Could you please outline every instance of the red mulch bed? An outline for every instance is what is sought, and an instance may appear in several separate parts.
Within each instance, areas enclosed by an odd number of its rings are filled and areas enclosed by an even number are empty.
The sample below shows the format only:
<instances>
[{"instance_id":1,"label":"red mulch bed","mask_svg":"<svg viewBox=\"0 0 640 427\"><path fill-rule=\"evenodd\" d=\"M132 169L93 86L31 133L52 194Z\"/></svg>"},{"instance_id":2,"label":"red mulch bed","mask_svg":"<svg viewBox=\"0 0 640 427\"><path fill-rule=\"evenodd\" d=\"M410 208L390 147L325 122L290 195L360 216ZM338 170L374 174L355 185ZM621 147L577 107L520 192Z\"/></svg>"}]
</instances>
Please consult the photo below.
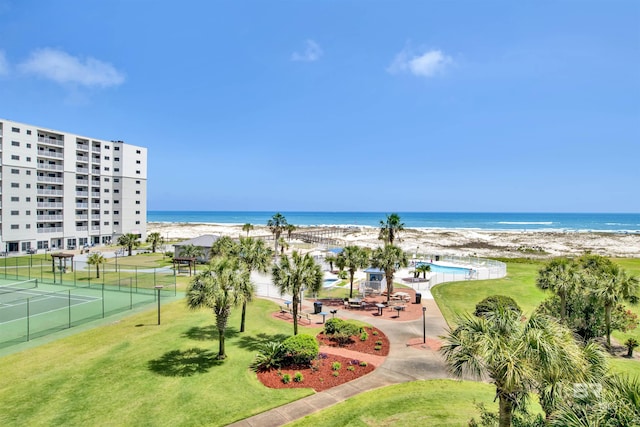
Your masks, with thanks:
<instances>
[{"instance_id":1,"label":"red mulch bed","mask_svg":"<svg viewBox=\"0 0 640 427\"><path fill-rule=\"evenodd\" d=\"M312 366L290 366L275 370L257 373L258 379L266 386L272 388L311 388L319 392L349 382L373 371L377 367L370 362L365 367L358 365L361 360L367 359L367 355L384 356L388 355L390 345L387 337L375 327L365 327L369 335L367 340L363 342L358 336L352 337L352 342L343 347L339 346L322 333L318 334L317 338L321 346L333 347L331 353L320 353L320 357L312 363ZM337 371L339 376L334 376L334 371L332 366L333 362L341 362L341 368ZM295 383L294 378L297 371L303 375L303 381ZM290 374L291 382L285 384L282 380L283 374ZM378 350L374 349L376 341L383 341L382 349ZM349 357L333 354L342 352L351 354ZM355 351L362 354L362 359L353 355ZM377 331L378 335L373 335L373 331ZM351 366L353 370L347 368Z\"/></svg>"}]
</instances>

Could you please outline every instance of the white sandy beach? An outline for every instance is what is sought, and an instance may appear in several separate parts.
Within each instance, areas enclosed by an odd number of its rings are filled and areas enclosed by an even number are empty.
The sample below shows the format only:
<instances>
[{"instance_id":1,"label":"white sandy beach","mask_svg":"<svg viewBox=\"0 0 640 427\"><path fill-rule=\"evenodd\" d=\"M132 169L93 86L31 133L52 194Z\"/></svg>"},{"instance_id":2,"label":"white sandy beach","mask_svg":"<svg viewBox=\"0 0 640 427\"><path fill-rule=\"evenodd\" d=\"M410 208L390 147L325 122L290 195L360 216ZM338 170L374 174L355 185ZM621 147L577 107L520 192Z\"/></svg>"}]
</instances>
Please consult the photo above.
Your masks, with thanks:
<instances>
[{"instance_id":1,"label":"white sandy beach","mask_svg":"<svg viewBox=\"0 0 640 427\"><path fill-rule=\"evenodd\" d=\"M631 234L615 233L527 231L504 231L407 229L400 234L400 241L396 243L409 253L455 255L461 256L502 257L579 255L587 251L597 254L614 257L640 257L640 233ZM236 237L246 234L240 225L217 224L173 223L148 223L147 233L159 232L162 237L172 240L187 239L207 234ZM353 244L370 247L378 247L381 243L378 239L378 229L371 227L347 228L344 235L337 238L346 245ZM271 235L266 226L255 225L250 235L255 236Z\"/></svg>"}]
</instances>

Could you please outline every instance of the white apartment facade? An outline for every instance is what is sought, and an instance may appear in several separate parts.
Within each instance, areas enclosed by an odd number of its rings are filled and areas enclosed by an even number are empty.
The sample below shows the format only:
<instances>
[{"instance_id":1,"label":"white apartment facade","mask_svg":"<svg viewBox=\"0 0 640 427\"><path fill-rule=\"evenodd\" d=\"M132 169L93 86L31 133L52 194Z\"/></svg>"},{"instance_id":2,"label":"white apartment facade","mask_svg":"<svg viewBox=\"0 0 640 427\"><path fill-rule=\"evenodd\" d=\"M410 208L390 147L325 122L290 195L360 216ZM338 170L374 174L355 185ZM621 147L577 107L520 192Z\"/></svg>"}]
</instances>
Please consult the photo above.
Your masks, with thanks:
<instances>
[{"instance_id":1,"label":"white apartment facade","mask_svg":"<svg viewBox=\"0 0 640 427\"><path fill-rule=\"evenodd\" d=\"M147 184L147 149L117 141L107 141L7 120L0 119L0 252L21 253L37 250L41 252L47 250L74 249L85 245L110 243L123 234L132 233L146 240Z\"/></svg>"}]
</instances>

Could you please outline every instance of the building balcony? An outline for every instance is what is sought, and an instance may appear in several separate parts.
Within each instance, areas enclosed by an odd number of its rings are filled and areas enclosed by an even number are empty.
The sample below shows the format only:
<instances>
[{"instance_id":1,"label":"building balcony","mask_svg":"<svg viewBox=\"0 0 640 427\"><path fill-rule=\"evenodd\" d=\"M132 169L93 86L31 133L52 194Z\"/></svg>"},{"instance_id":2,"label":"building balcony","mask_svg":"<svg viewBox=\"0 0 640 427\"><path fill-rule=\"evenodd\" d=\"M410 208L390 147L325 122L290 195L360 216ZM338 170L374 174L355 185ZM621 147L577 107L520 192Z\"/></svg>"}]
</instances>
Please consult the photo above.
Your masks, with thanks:
<instances>
[{"instance_id":1,"label":"building balcony","mask_svg":"<svg viewBox=\"0 0 640 427\"><path fill-rule=\"evenodd\" d=\"M40 233L60 233L63 231L63 227L43 227L41 228L37 228L37 232Z\"/></svg>"},{"instance_id":2,"label":"building balcony","mask_svg":"<svg viewBox=\"0 0 640 427\"><path fill-rule=\"evenodd\" d=\"M89 193L88 191L76 191L76 196L83 197L88 197Z\"/></svg>"},{"instance_id":3,"label":"building balcony","mask_svg":"<svg viewBox=\"0 0 640 427\"><path fill-rule=\"evenodd\" d=\"M99 156L97 157L93 156L95 157L92 157L92 161L94 164L97 163L101 163L101 160Z\"/></svg>"},{"instance_id":4,"label":"building balcony","mask_svg":"<svg viewBox=\"0 0 640 427\"><path fill-rule=\"evenodd\" d=\"M91 214L90 218L93 219L100 219L100 215L98 214Z\"/></svg>"},{"instance_id":5,"label":"building balcony","mask_svg":"<svg viewBox=\"0 0 640 427\"><path fill-rule=\"evenodd\" d=\"M63 147L65 142L61 140L38 136L38 142L41 143Z\"/></svg>"},{"instance_id":6,"label":"building balcony","mask_svg":"<svg viewBox=\"0 0 640 427\"><path fill-rule=\"evenodd\" d=\"M38 188L36 194L39 195L48 195L63 196L64 192L63 190L51 189L42 189Z\"/></svg>"},{"instance_id":7,"label":"building balcony","mask_svg":"<svg viewBox=\"0 0 640 427\"><path fill-rule=\"evenodd\" d=\"M91 203L91 208L94 209L98 209L100 208L100 204L98 203Z\"/></svg>"},{"instance_id":8,"label":"building balcony","mask_svg":"<svg viewBox=\"0 0 640 427\"><path fill-rule=\"evenodd\" d=\"M89 161L89 157L87 156L76 156L76 160L80 162L83 162L88 163Z\"/></svg>"},{"instance_id":9,"label":"building balcony","mask_svg":"<svg viewBox=\"0 0 640 427\"><path fill-rule=\"evenodd\" d=\"M57 158L61 159L64 158L64 154L60 152L51 151L47 150L38 150L38 152L37 156L39 157Z\"/></svg>"},{"instance_id":10,"label":"building balcony","mask_svg":"<svg viewBox=\"0 0 640 427\"><path fill-rule=\"evenodd\" d=\"M89 147L88 144L83 144L77 143L76 146L77 150L85 151L89 151Z\"/></svg>"},{"instance_id":11,"label":"building balcony","mask_svg":"<svg viewBox=\"0 0 640 427\"><path fill-rule=\"evenodd\" d=\"M88 231L88 227L86 226L76 226L76 231Z\"/></svg>"},{"instance_id":12,"label":"building balcony","mask_svg":"<svg viewBox=\"0 0 640 427\"><path fill-rule=\"evenodd\" d=\"M61 165L53 164L39 163L37 166L38 169L45 170L50 170L61 171L63 170L63 166Z\"/></svg>"},{"instance_id":13,"label":"building balcony","mask_svg":"<svg viewBox=\"0 0 640 427\"><path fill-rule=\"evenodd\" d=\"M98 231L100 230L100 226L91 226L91 231Z\"/></svg>"},{"instance_id":14,"label":"building balcony","mask_svg":"<svg viewBox=\"0 0 640 427\"><path fill-rule=\"evenodd\" d=\"M78 185L82 185L87 186L89 185L89 181L88 180L78 179L76 181L77 186Z\"/></svg>"},{"instance_id":15,"label":"building balcony","mask_svg":"<svg viewBox=\"0 0 640 427\"><path fill-rule=\"evenodd\" d=\"M63 203L59 202L38 202L37 205L38 208L63 208Z\"/></svg>"},{"instance_id":16,"label":"building balcony","mask_svg":"<svg viewBox=\"0 0 640 427\"><path fill-rule=\"evenodd\" d=\"M96 153L100 153L101 152L101 148L100 147L92 146L91 151Z\"/></svg>"},{"instance_id":17,"label":"building balcony","mask_svg":"<svg viewBox=\"0 0 640 427\"><path fill-rule=\"evenodd\" d=\"M95 198L95 197L99 198L100 196L100 192L91 192L91 196Z\"/></svg>"},{"instance_id":18,"label":"building balcony","mask_svg":"<svg viewBox=\"0 0 640 427\"><path fill-rule=\"evenodd\" d=\"M61 215L38 215L37 217L37 221L62 221L64 218L64 216L60 214Z\"/></svg>"},{"instance_id":19,"label":"building balcony","mask_svg":"<svg viewBox=\"0 0 640 427\"><path fill-rule=\"evenodd\" d=\"M51 177L42 175L38 175L37 177L37 181L40 182L59 183L63 183L64 181L65 180L61 177Z\"/></svg>"},{"instance_id":20,"label":"building balcony","mask_svg":"<svg viewBox=\"0 0 640 427\"><path fill-rule=\"evenodd\" d=\"M77 214L75 217L76 220L86 220L88 219L88 215L86 214Z\"/></svg>"},{"instance_id":21,"label":"building balcony","mask_svg":"<svg viewBox=\"0 0 640 427\"><path fill-rule=\"evenodd\" d=\"M81 209L87 209L88 207L88 203L76 203L76 206L74 207Z\"/></svg>"},{"instance_id":22,"label":"building balcony","mask_svg":"<svg viewBox=\"0 0 640 427\"><path fill-rule=\"evenodd\" d=\"M80 167L76 167L76 172L79 173L83 173L87 174L89 173L89 169L88 168Z\"/></svg>"}]
</instances>

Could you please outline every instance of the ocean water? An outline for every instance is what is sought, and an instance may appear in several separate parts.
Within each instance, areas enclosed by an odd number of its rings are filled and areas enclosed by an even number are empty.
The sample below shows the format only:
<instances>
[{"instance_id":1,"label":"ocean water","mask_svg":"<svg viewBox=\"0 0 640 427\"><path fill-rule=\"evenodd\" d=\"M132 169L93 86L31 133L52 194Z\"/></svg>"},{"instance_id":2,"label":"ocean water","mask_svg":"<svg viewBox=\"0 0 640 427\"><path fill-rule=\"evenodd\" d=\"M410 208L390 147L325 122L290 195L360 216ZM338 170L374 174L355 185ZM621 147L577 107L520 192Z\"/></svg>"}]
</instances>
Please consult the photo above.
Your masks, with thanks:
<instances>
[{"instance_id":1,"label":"ocean water","mask_svg":"<svg viewBox=\"0 0 640 427\"><path fill-rule=\"evenodd\" d=\"M530 231L590 231L624 233L640 233L640 214L632 213L493 213L397 212L406 228L459 229ZM276 212L244 211L147 211L147 222L243 224L265 225ZM376 212L281 212L290 224L298 226L363 226L378 227L388 213Z\"/></svg>"}]
</instances>

